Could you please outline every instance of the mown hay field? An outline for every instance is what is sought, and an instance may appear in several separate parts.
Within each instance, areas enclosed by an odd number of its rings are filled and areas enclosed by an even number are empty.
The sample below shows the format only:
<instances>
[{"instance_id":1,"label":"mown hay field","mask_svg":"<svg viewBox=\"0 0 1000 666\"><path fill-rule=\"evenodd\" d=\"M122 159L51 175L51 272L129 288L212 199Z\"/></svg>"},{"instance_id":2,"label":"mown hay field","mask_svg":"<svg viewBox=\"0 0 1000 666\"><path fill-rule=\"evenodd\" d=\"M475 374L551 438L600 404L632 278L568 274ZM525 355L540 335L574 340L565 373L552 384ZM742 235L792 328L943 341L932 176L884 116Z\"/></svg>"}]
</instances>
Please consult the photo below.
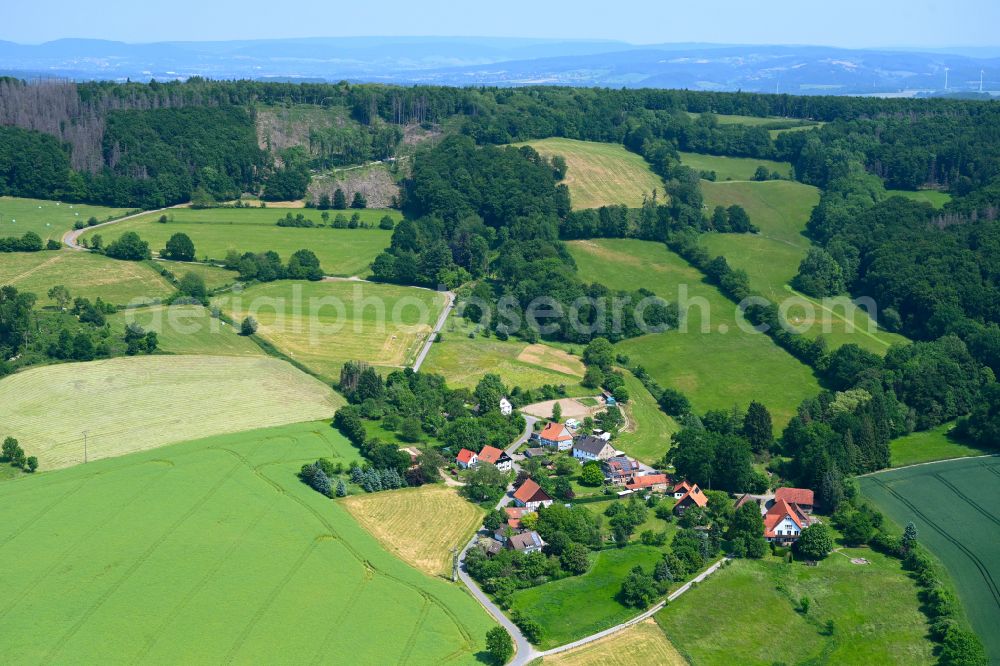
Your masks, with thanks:
<instances>
[{"instance_id":1,"label":"mown hay field","mask_svg":"<svg viewBox=\"0 0 1000 666\"><path fill-rule=\"evenodd\" d=\"M664 189L663 181L650 170L649 166L642 157L625 149L622 145L560 138L551 138L517 145L530 145L545 157L561 156L566 160L567 170L564 182L569 189L573 209L597 208L601 206L623 204L630 207L637 207L642 204L644 196L650 196L654 189L662 196Z\"/></svg>"},{"instance_id":2,"label":"mown hay field","mask_svg":"<svg viewBox=\"0 0 1000 666\"><path fill-rule=\"evenodd\" d=\"M545 657L542 662L547 666L649 666L653 664L664 666L686 666L687 662L667 639L653 619L647 619L616 633L589 644L584 645L562 653Z\"/></svg>"},{"instance_id":3,"label":"mown hay field","mask_svg":"<svg viewBox=\"0 0 1000 666\"><path fill-rule=\"evenodd\" d=\"M126 325L136 323L146 331L157 333L158 350L171 354L187 354L225 356L265 356L264 351L251 338L240 335L238 330L220 319L213 318L207 308L193 304L175 304L170 306L158 305L121 311L108 319L115 335L124 335Z\"/></svg>"},{"instance_id":4,"label":"mown hay field","mask_svg":"<svg viewBox=\"0 0 1000 666\"><path fill-rule=\"evenodd\" d=\"M74 228L75 223L79 221L86 223L93 216L100 222L123 216L129 211L126 209L16 197L0 196L0 237L21 236L28 231L33 231L45 241L50 239L60 241L65 233Z\"/></svg>"},{"instance_id":5,"label":"mown hay field","mask_svg":"<svg viewBox=\"0 0 1000 666\"><path fill-rule=\"evenodd\" d=\"M310 249L316 254L326 275L369 275L369 265L381 251L388 247L392 232L375 228L371 229L298 228L277 226L275 222L286 214L287 210L272 208L226 208L206 209L176 208L162 213L151 213L85 233L83 238L88 239L99 233L106 245L126 231L133 231L150 244L151 251L155 253L164 248L168 239L175 233L185 233L193 240L197 259L223 260L229 250L244 252L261 252L273 250L285 261L298 249ZM388 215L398 221L401 217L397 211L367 209L359 211L329 211L331 222L338 212L349 218L356 212L360 214L362 221L376 225L383 216ZM317 224L322 223L321 210L301 210L300 212ZM167 223L158 222L164 214L169 219Z\"/></svg>"},{"instance_id":6,"label":"mown hay field","mask_svg":"<svg viewBox=\"0 0 1000 666\"><path fill-rule=\"evenodd\" d=\"M917 527L919 540L941 560L954 582L969 620L983 641L992 662L1000 662L1000 634L995 630L1000 624L1000 541L997 537L1000 517L997 505L1000 498L1000 456L939 462L880 473L860 478L861 491L901 527L911 520Z\"/></svg>"},{"instance_id":7,"label":"mown hay field","mask_svg":"<svg viewBox=\"0 0 1000 666\"><path fill-rule=\"evenodd\" d=\"M79 296L93 300L100 297L107 302L117 305L144 303L168 297L175 292L174 287L152 267L143 262L120 261L87 252L63 250L26 253L5 253L0 259L0 285L12 285L21 290L36 294L39 305L54 305L46 294L53 285L65 285L74 298Z\"/></svg>"},{"instance_id":8,"label":"mown hay field","mask_svg":"<svg viewBox=\"0 0 1000 666\"><path fill-rule=\"evenodd\" d=\"M70 363L29 369L0 380L0 435L17 437L28 455L38 456L42 470L72 466L84 462L85 445L89 462L149 449L198 437L330 417L344 401L327 386L286 363L267 357L163 356L126 357L83 363Z\"/></svg>"},{"instance_id":9,"label":"mown hay field","mask_svg":"<svg viewBox=\"0 0 1000 666\"><path fill-rule=\"evenodd\" d=\"M616 348L630 357L630 362L642 365L662 386L675 388L686 394L698 413L711 409L731 409L735 404L745 408L752 399L764 403L772 413L777 429L785 426L805 396L819 393L819 385L811 369L779 347L763 334L741 330L737 324L736 305L723 296L714 286L705 283L701 274L662 244L647 241L609 240L569 242L570 250L583 274L614 289L629 289L641 284L669 302L679 302L681 290L685 290L687 302L687 329L653 333L620 342Z\"/></svg>"},{"instance_id":10,"label":"mown hay field","mask_svg":"<svg viewBox=\"0 0 1000 666\"><path fill-rule=\"evenodd\" d=\"M680 152L681 163L697 171L715 172L717 181L738 180L752 180L759 165L767 168L769 172L778 172L782 178L789 178L791 174L791 164L787 162L780 162L762 159L720 156L698 153Z\"/></svg>"},{"instance_id":11,"label":"mown hay field","mask_svg":"<svg viewBox=\"0 0 1000 666\"><path fill-rule=\"evenodd\" d=\"M296 475L303 464L324 456L346 464L358 459L356 449L326 423L307 423L212 437L0 483L0 541L7 575L0 607L5 626L3 654L5 663L349 663L354 664L427 663L475 664L484 647L485 633L496 624L463 588L425 575L388 553L338 504L302 484Z\"/></svg>"},{"instance_id":12,"label":"mown hay field","mask_svg":"<svg viewBox=\"0 0 1000 666\"><path fill-rule=\"evenodd\" d=\"M435 484L395 491L352 496L340 501L350 514L381 543L384 548L417 569L429 575L450 577L452 569L452 548L461 549L481 525L484 513L479 507L460 497L455 488Z\"/></svg>"},{"instance_id":13,"label":"mown hay field","mask_svg":"<svg viewBox=\"0 0 1000 666\"><path fill-rule=\"evenodd\" d=\"M221 295L212 301L237 322L252 315L259 323L258 335L275 346L278 350L332 381L339 376L340 367L348 360L362 360L380 368L395 369L410 365L435 324L446 301L444 294L420 288L354 281L327 281L315 282L280 281L255 285L245 290Z\"/></svg>"}]
</instances>

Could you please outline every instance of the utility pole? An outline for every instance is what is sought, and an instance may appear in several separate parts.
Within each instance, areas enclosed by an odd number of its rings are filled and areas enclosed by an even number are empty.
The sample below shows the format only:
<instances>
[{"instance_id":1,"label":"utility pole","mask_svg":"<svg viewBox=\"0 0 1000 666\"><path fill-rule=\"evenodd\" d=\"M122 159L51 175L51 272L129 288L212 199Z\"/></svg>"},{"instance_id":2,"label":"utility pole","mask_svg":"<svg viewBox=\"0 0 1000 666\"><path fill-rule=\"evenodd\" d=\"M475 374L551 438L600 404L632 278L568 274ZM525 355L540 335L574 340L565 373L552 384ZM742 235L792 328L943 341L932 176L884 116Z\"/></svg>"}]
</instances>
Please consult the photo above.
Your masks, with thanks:
<instances>
[{"instance_id":1,"label":"utility pole","mask_svg":"<svg viewBox=\"0 0 1000 666\"><path fill-rule=\"evenodd\" d=\"M84 464L88 463L88 431L84 429L83 433L84 437Z\"/></svg>"},{"instance_id":2,"label":"utility pole","mask_svg":"<svg viewBox=\"0 0 1000 666\"><path fill-rule=\"evenodd\" d=\"M459 554L458 548L452 548L453 562L453 568L452 579L453 583L458 581Z\"/></svg>"}]
</instances>

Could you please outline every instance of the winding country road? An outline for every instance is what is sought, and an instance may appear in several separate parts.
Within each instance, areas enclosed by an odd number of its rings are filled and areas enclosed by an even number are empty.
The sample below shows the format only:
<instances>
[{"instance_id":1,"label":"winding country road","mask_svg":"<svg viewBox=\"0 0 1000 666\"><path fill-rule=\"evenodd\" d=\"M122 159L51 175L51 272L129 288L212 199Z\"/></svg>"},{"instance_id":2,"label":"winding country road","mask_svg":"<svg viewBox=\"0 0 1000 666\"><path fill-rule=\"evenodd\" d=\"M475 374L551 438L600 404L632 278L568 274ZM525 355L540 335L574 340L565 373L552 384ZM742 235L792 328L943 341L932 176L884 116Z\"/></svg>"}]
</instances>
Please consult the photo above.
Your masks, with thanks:
<instances>
[{"instance_id":1,"label":"winding country road","mask_svg":"<svg viewBox=\"0 0 1000 666\"><path fill-rule=\"evenodd\" d=\"M76 250L88 250L77 243L79 238L84 233L91 230L107 226L131 219L141 216L158 213L181 206L174 206L151 210L143 211L97 224L97 225L85 227L81 229L74 229L65 233L62 240L65 245L70 248Z\"/></svg>"}]
</instances>

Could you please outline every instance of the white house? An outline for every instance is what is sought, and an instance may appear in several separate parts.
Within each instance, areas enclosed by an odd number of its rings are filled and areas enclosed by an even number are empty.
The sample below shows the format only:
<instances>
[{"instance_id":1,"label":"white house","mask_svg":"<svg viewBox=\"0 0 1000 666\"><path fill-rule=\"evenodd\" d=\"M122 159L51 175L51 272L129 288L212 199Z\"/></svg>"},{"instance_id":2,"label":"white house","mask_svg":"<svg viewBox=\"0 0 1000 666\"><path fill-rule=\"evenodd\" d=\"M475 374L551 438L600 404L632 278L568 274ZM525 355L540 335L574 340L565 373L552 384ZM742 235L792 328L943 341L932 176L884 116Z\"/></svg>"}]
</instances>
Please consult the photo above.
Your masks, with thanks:
<instances>
[{"instance_id":1,"label":"white house","mask_svg":"<svg viewBox=\"0 0 1000 666\"><path fill-rule=\"evenodd\" d=\"M511 402L505 397L500 399L499 404L500 411L502 415L507 416L511 415L513 410L513 406Z\"/></svg>"},{"instance_id":2,"label":"white house","mask_svg":"<svg viewBox=\"0 0 1000 666\"><path fill-rule=\"evenodd\" d=\"M605 440L594 436L585 436L577 439L573 446L573 456L584 461L604 461L615 456L616 449Z\"/></svg>"},{"instance_id":3,"label":"white house","mask_svg":"<svg viewBox=\"0 0 1000 666\"><path fill-rule=\"evenodd\" d=\"M573 445L573 439L572 435L564 425L557 423L548 423L542 431L540 435L540 441L542 445L556 448L560 451L567 451L571 449Z\"/></svg>"},{"instance_id":4,"label":"white house","mask_svg":"<svg viewBox=\"0 0 1000 666\"><path fill-rule=\"evenodd\" d=\"M510 472L513 465L513 460L505 451L491 446L485 445L478 455L478 461L493 464L499 470L505 472Z\"/></svg>"},{"instance_id":5,"label":"white house","mask_svg":"<svg viewBox=\"0 0 1000 666\"><path fill-rule=\"evenodd\" d=\"M764 517L765 537L768 541L775 542L781 545L785 545L795 542L799 537L803 529L808 526L809 520L803 511L795 504L779 499L770 507Z\"/></svg>"},{"instance_id":6,"label":"white house","mask_svg":"<svg viewBox=\"0 0 1000 666\"><path fill-rule=\"evenodd\" d=\"M456 457L456 460L459 466L464 469L476 466L478 462L478 455L473 451L463 448Z\"/></svg>"}]
</instances>

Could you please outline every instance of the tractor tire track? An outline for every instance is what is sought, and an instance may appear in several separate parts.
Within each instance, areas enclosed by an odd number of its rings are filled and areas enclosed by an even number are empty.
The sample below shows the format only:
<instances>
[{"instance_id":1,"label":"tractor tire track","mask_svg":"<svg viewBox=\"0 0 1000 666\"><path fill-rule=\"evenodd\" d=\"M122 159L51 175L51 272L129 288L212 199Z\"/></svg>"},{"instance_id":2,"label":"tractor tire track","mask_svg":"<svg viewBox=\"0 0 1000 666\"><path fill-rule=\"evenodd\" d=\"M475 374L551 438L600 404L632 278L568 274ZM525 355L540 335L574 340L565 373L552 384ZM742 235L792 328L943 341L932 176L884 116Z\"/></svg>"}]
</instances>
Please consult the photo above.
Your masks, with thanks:
<instances>
[{"instance_id":1,"label":"tractor tire track","mask_svg":"<svg viewBox=\"0 0 1000 666\"><path fill-rule=\"evenodd\" d=\"M980 462L980 466L984 467L988 471L997 476L1000 477L1000 470L997 469L997 465L989 465L984 462Z\"/></svg>"},{"instance_id":2,"label":"tractor tire track","mask_svg":"<svg viewBox=\"0 0 1000 666\"><path fill-rule=\"evenodd\" d=\"M52 662L54 658L73 637L113 594L119 590L131 577L180 526L197 513L240 468L240 464L235 464L232 468L219 478L213 486L181 516L168 527L128 568L121 577L101 594L90 607L83 612L78 619L60 638L51 648L43 661Z\"/></svg>"},{"instance_id":3,"label":"tractor tire track","mask_svg":"<svg viewBox=\"0 0 1000 666\"><path fill-rule=\"evenodd\" d=\"M316 652L310 663L316 665L326 662L326 653L327 647L349 613L353 611L354 607L367 587L372 577L372 571L365 567L365 574L362 579L345 602L341 611L331 622L329 629L320 642Z\"/></svg>"},{"instance_id":4,"label":"tractor tire track","mask_svg":"<svg viewBox=\"0 0 1000 666\"><path fill-rule=\"evenodd\" d=\"M80 490L92 477L85 477L71 489L58 497L47 505L37 513L27 522L20 527L9 534L0 544L1 549L34 525L65 500Z\"/></svg>"},{"instance_id":5,"label":"tractor tire track","mask_svg":"<svg viewBox=\"0 0 1000 666\"><path fill-rule=\"evenodd\" d=\"M427 598L425 598L416 622L400 656L398 663L402 666L408 662L424 623L429 615L431 605L431 601Z\"/></svg>"},{"instance_id":6,"label":"tractor tire track","mask_svg":"<svg viewBox=\"0 0 1000 666\"><path fill-rule=\"evenodd\" d=\"M1000 526L1000 520L975 501L967 496L954 485L948 481L939 473L935 473L931 475L948 488L955 494L996 525Z\"/></svg>"},{"instance_id":7,"label":"tractor tire track","mask_svg":"<svg viewBox=\"0 0 1000 666\"><path fill-rule=\"evenodd\" d=\"M996 604L1000 609L1000 591L989 570L976 554L942 528L919 509L914 504L877 477L869 477L878 485L921 518L933 529L955 546L969 558L979 571L988 589Z\"/></svg>"}]
</instances>

